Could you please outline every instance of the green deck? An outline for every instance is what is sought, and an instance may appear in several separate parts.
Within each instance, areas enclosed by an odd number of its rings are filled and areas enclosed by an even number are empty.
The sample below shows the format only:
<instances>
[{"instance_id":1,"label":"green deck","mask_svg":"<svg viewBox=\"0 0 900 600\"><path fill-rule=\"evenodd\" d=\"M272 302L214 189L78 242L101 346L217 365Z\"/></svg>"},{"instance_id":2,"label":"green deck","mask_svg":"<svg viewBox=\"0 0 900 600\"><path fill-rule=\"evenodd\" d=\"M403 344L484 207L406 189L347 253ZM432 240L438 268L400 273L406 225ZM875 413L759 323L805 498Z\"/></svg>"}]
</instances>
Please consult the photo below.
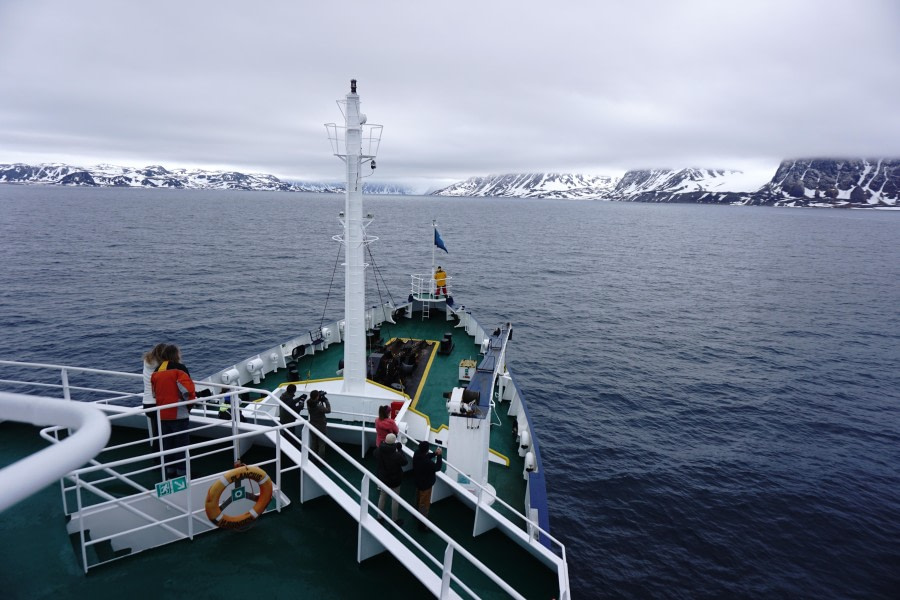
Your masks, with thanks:
<instances>
[{"instance_id":1,"label":"green deck","mask_svg":"<svg viewBox=\"0 0 900 600\"><path fill-rule=\"evenodd\" d=\"M426 598L428 593L388 552L356 564L357 523L326 496L300 504L299 477L287 476L282 489L294 502L279 514L270 512L247 531L215 531L198 536L191 542L178 542L92 569L86 577L81 570L80 559L65 528L58 485L52 485L0 515L0 537L8 542L0 554L7 568L0 569L0 584L11 598L76 597L111 598L157 594L167 597L193 595L263 595L276 598L313 597L360 597L371 595L374 583L388 577L391 597ZM528 598L553 598L559 593L555 574L496 529L472 538L474 512L453 497L433 504L430 519ZM480 359L473 339L443 319L443 313L434 313L441 317L422 321L420 316L382 327L382 337L440 340L445 332L453 332L455 348L448 357L435 353L414 408L428 416L433 430L439 432L447 422L443 393L458 385L458 361L468 358ZM509 466L490 463L489 480L502 498L521 511L525 490L522 459L518 457L506 403L499 404L492 429L491 448L511 461ZM0 467L43 446L35 428L0 422ZM343 351L341 344L300 360L300 372L312 379L333 379ZM458 555L453 568L483 598L503 598L507 595ZM413 518L400 512L406 521L404 530L436 556L443 556L444 545L435 534L419 532ZM357 486L361 475L345 461L333 461L341 474ZM269 450L253 448L243 459L251 464L272 458ZM288 372L281 370L258 387L273 389L283 382ZM408 475L401 486L401 495L413 504L414 484ZM214 472L227 466L191 462L195 473ZM137 430L115 430L114 438L143 435ZM371 452L361 463L374 472ZM359 457L359 446L343 447L352 456ZM371 487L371 501L377 501L377 488Z\"/></svg>"},{"instance_id":2,"label":"green deck","mask_svg":"<svg viewBox=\"0 0 900 600\"><path fill-rule=\"evenodd\" d=\"M1 556L6 566L0 573L5 598L94 598L149 597L150 592L167 597L212 597L223 588L227 594L281 598L310 597L362 597L370 593L374 582L389 576L391 595L401 598L427 598L430 594L387 552L356 564L357 523L326 496L300 504L299 476L288 476L283 479L283 491L294 501L280 513L268 513L245 531L215 531L196 536L193 541L178 542L93 568L88 575L83 574L76 536L67 535L58 485L54 483L0 515L0 537L6 541ZM551 598L557 596L555 575L496 529L472 538L473 512L452 497L433 504L430 518L528 598ZM34 427L0 422L0 467L45 446ZM483 598L506 598L506 594L458 555L454 561L454 571ZM434 534L419 532L412 518L401 510L406 532L437 556L443 556L444 545ZM250 464L271 460L271 451L253 448L243 459ZM116 443L142 437L138 430L113 430ZM412 502L415 487L410 477L404 478L400 495ZM106 559L112 557L112 551L102 545L90 550ZM207 472L207 461L192 462L192 471ZM338 469L355 484L360 479L347 468ZM372 471L375 463L370 454L362 463ZM350 455L358 455L358 447L343 446ZM373 485L370 498L377 503L377 492ZM113 492L115 485L104 488Z\"/></svg>"},{"instance_id":3,"label":"green deck","mask_svg":"<svg viewBox=\"0 0 900 600\"><path fill-rule=\"evenodd\" d=\"M481 357L473 336L468 336L463 328L454 328L454 321L447 321L442 310L432 310L430 319L424 319L418 312L408 319L398 319L396 324L384 323L381 330L381 338L386 342L394 338L440 342L445 333L451 333L454 346L451 354L443 355L434 352L419 392L413 399L412 409L424 415L439 440L449 421L444 393L465 383L459 381L459 362L465 359L474 359L477 363ZM523 477L524 461L518 454L517 441L512 428L512 418L507 416L509 403L496 403L491 432L491 448L496 457L507 461L508 467L492 462L489 469L489 481L501 498L520 512L524 512L525 481ZM343 357L343 344L333 344L327 349L298 360L298 371L302 380L336 379L339 362ZM258 387L271 390L287 382L287 371L281 370L266 377ZM505 509L498 507L501 512L508 513ZM445 457L452 462L450 454Z\"/></svg>"}]
</instances>

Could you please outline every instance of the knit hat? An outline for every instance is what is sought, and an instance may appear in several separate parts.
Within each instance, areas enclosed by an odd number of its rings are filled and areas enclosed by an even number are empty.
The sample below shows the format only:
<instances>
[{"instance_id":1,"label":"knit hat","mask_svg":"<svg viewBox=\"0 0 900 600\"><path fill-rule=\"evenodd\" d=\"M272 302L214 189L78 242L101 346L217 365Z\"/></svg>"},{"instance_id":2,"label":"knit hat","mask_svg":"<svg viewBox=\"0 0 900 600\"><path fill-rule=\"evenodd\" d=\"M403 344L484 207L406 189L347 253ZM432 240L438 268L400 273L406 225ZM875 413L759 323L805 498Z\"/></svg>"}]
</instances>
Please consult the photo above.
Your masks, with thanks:
<instances>
[{"instance_id":1,"label":"knit hat","mask_svg":"<svg viewBox=\"0 0 900 600\"><path fill-rule=\"evenodd\" d=\"M396 436L394 433L390 433L385 437L384 442L388 444L395 444L397 440Z\"/></svg>"}]
</instances>

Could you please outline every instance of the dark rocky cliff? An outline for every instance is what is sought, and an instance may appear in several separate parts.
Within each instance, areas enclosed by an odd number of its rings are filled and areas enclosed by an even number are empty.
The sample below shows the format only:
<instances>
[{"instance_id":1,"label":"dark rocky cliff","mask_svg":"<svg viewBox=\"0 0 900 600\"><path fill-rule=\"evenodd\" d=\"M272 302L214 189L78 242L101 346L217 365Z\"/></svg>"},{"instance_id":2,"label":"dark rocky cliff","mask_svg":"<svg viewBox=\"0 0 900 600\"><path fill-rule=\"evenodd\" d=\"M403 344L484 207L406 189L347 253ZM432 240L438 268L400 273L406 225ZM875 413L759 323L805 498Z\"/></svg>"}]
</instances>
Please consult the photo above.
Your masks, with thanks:
<instances>
[{"instance_id":1,"label":"dark rocky cliff","mask_svg":"<svg viewBox=\"0 0 900 600\"><path fill-rule=\"evenodd\" d=\"M760 193L769 196L770 203L805 205L825 203L874 206L879 205L896 205L900 191L900 159L801 159L783 161L771 181Z\"/></svg>"}]
</instances>

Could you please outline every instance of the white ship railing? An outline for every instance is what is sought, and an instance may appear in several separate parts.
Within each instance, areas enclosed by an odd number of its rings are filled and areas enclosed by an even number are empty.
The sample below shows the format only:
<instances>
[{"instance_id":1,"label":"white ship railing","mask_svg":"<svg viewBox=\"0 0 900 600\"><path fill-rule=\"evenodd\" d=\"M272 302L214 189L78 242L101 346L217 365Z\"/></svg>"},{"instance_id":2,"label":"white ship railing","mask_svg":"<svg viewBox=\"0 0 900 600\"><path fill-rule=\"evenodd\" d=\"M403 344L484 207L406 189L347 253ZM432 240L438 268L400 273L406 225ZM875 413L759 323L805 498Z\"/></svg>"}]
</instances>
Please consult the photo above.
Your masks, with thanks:
<instances>
[{"instance_id":1,"label":"white ship railing","mask_svg":"<svg viewBox=\"0 0 900 600\"><path fill-rule=\"evenodd\" d=\"M375 124L362 124L361 129L359 154L363 160L375 158L379 150L383 126ZM332 151L335 156L345 159L349 153L346 145L346 126L330 123L326 123L327 136L331 145ZM345 101L338 101L341 110L345 115Z\"/></svg>"},{"instance_id":2,"label":"white ship railing","mask_svg":"<svg viewBox=\"0 0 900 600\"><path fill-rule=\"evenodd\" d=\"M150 496L154 491L135 483L133 476L165 467L153 465L152 459L184 455L188 481L192 482L189 462L220 452L232 451L237 457L241 445L263 435L275 436L275 457L257 466L275 466L274 482L276 509L281 510L281 481L284 473L298 469L304 477L310 477L309 470L327 474L330 480L339 482L344 495L349 490L357 506L355 518L363 526L372 527L370 510L381 516L391 528L389 538L378 538L385 548L393 553L399 550L390 540L399 541L403 547L411 547L439 574L441 585L436 595L443 598L452 596L451 583L475 599L479 596L455 574L453 568L454 557L462 557L512 598L525 598L501 577L449 535L423 516L401 496L385 486L369 471L324 434L309 425L305 418L284 405L270 391L198 381L196 384L228 388L232 398L247 391L267 395L266 402L274 402L295 416L298 421L288 425L242 425L237 422L239 409L232 409L233 422L194 417L198 424L189 431L194 434L231 425L231 435L170 450L145 453L135 457L105 462L92 459L88 454L97 455L92 447L70 457L70 463L80 465L91 461L91 465L73 470L63 469L61 483L64 511L73 515L115 506L146 520L145 524L108 535L87 539L84 520L80 519L81 558L85 571L101 562L89 566L87 552L89 547L156 527L165 529L177 539L189 538L211 529L203 506L193 507L189 499L185 509L168 502L172 515L164 519L155 519L126 502L136 496ZM42 436L52 442L59 442L58 435L64 428L80 426L96 445L98 440L99 419L104 422L108 438L109 422L138 418L146 422L146 415L160 409L128 408L114 404L130 401L139 403L143 392L129 392L116 389L70 385L69 374L74 373L127 378L133 385L142 382L142 375L48 364L0 361L2 366L50 370L60 373L61 384L4 379L0 382L62 390L64 400L72 397L72 392L101 396L91 402L67 402L51 399L44 400L91 416L80 422L60 421L42 431ZM372 482L445 543L444 555L438 558L390 520L368 496ZM564 546L544 530L540 531L559 546L561 555L557 567L561 600L570 598ZM349 464L362 479L358 486L339 473L332 463L335 456ZM103 483L114 482L134 488L135 494L116 498L100 489ZM330 447L329 463L309 451L309 435L319 436L320 444ZM282 468L282 454L289 448L299 447L302 458L297 466ZM104 441L100 449L114 454L147 443L147 438L103 448ZM70 513L66 498L69 493L75 493L77 509ZM76 438L77 433L50 448L57 451ZM363 436L372 429L364 426L339 425L343 428L358 428ZM34 402L36 397L3 393L0 397L20 396L27 402ZM183 532L174 526L178 520L187 520L187 531ZM526 517L495 496L497 501L528 522ZM476 510L480 509L486 489L480 488ZM100 501L88 505L83 494L91 494ZM93 473L106 473L106 479L88 480ZM128 470L130 466L149 461L152 466ZM303 425L301 440L291 430L298 425ZM200 484L215 479L216 474L198 478ZM95 416L104 405L112 414ZM205 400L218 401L226 394L219 394ZM443 475L442 480L453 486L453 481ZM16 485L4 488L23 487L20 479ZM533 546L538 552L545 551L544 547ZM251 431L240 431L241 427L252 427ZM287 437L289 444L282 444L282 437ZM405 565L415 574L414 565ZM47 485L42 481L37 489ZM231 444L222 449L223 442Z\"/></svg>"},{"instance_id":3,"label":"white ship railing","mask_svg":"<svg viewBox=\"0 0 900 600\"><path fill-rule=\"evenodd\" d=\"M99 409L85 404L61 401L56 399L0 392L0 420L8 420L40 426L51 424L76 431L61 443L49 447L16 462L0 470L0 512L33 494L94 457L105 447L110 435L110 426L106 417Z\"/></svg>"},{"instance_id":4,"label":"white ship railing","mask_svg":"<svg viewBox=\"0 0 900 600\"><path fill-rule=\"evenodd\" d=\"M436 291L436 284L432 274L411 274L411 293L415 300L432 299ZM447 275L446 282L447 296L451 295L450 291L451 287L449 283L452 277Z\"/></svg>"}]
</instances>

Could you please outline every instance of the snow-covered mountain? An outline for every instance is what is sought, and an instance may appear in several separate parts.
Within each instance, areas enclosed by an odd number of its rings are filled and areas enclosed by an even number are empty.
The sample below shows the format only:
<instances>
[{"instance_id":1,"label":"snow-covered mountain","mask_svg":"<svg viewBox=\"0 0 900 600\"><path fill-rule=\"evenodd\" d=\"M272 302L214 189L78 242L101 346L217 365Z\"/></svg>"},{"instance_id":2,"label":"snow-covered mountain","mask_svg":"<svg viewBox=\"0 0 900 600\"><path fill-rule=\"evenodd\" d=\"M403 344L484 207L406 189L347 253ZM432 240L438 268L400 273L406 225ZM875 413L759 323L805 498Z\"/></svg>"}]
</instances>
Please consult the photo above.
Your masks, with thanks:
<instances>
[{"instance_id":1,"label":"snow-covered mountain","mask_svg":"<svg viewBox=\"0 0 900 600\"><path fill-rule=\"evenodd\" d=\"M762 191L771 197L773 204L794 206L809 205L844 205L897 206L900 195L900 160L870 159L806 159L783 161L769 184Z\"/></svg>"},{"instance_id":2,"label":"snow-covered mountain","mask_svg":"<svg viewBox=\"0 0 900 600\"><path fill-rule=\"evenodd\" d=\"M696 192L753 192L761 188L765 181L759 181L754 184L747 181L746 175L742 171L688 168L677 170L636 170L627 172L617 184L611 195L630 197L645 193L659 193L680 194Z\"/></svg>"},{"instance_id":3,"label":"snow-covered mountain","mask_svg":"<svg viewBox=\"0 0 900 600\"><path fill-rule=\"evenodd\" d=\"M610 199L643 202L678 202L791 206L879 207L897 207L900 194L900 160L872 159L799 159L783 161L769 182L756 181L737 171L714 171L694 169L684 169L677 171L630 171L620 180Z\"/></svg>"},{"instance_id":4,"label":"snow-covered mountain","mask_svg":"<svg viewBox=\"0 0 900 600\"><path fill-rule=\"evenodd\" d=\"M431 195L475 197L516 197L582 199L594 199L603 197L612 189L616 182L615 178L604 176L593 176L573 174L543 173L532 173L528 174L512 174L481 177L474 177L433 192Z\"/></svg>"},{"instance_id":5,"label":"snow-covered mountain","mask_svg":"<svg viewBox=\"0 0 900 600\"><path fill-rule=\"evenodd\" d=\"M285 182L272 175L264 174L247 174L235 171L218 171L194 169L170 169L157 165L138 168L102 164L87 168L56 163L36 165L16 164L0 164L0 183L36 183L68 185L129 187L177 188L182 189L224 189L282 191L331 191L328 187L320 184L294 184Z\"/></svg>"},{"instance_id":6,"label":"snow-covered mountain","mask_svg":"<svg viewBox=\"0 0 900 600\"><path fill-rule=\"evenodd\" d=\"M712 192L757 191L766 181L748 184L746 175L738 171L698 169L662 170L630 170L621 178L606 176L589 176L574 174L539 173L498 175L483 177L474 177L434 192L432 195L478 197L490 196L501 197L557 198L570 199L606 199L632 201L677 201L675 195L697 194L702 195Z\"/></svg>"},{"instance_id":7,"label":"snow-covered mountain","mask_svg":"<svg viewBox=\"0 0 900 600\"><path fill-rule=\"evenodd\" d=\"M31 165L19 164L0 164L0 183L31 183L88 186L139 187L193 189L219 189L275 191L329 192L344 193L343 185L308 182L287 182L268 174L247 174L235 171L219 171L195 169L167 169L158 165L136 168L102 164L87 168L56 163L50 164ZM401 186L386 184L378 184L371 186L367 184L364 188L364 193L377 194L402 194L409 193Z\"/></svg>"},{"instance_id":8,"label":"snow-covered mountain","mask_svg":"<svg viewBox=\"0 0 900 600\"><path fill-rule=\"evenodd\" d=\"M621 201L775 205L782 206L900 207L900 159L798 159L783 161L769 181L737 171L690 168L676 170L668 169L632 170L619 177L550 173L511 174L472 178L431 193L444 196L591 199ZM124 167L104 164L86 168L57 163L34 165L20 164L0 164L0 183L36 183L61 185L293 191L344 193L343 185L332 183L288 182L266 174L246 174L235 171L168 169L157 165L140 168ZM410 194L410 189L400 185L366 182L364 194Z\"/></svg>"},{"instance_id":9,"label":"snow-covered mountain","mask_svg":"<svg viewBox=\"0 0 900 600\"><path fill-rule=\"evenodd\" d=\"M773 177L737 171L692 168L635 170L627 172L620 178L566 174L514 174L471 178L434 192L433 195L475 197L488 196L593 199L633 202L659 202L741 204L789 206L900 207L900 160L876 159L804 159L783 161Z\"/></svg>"}]
</instances>

